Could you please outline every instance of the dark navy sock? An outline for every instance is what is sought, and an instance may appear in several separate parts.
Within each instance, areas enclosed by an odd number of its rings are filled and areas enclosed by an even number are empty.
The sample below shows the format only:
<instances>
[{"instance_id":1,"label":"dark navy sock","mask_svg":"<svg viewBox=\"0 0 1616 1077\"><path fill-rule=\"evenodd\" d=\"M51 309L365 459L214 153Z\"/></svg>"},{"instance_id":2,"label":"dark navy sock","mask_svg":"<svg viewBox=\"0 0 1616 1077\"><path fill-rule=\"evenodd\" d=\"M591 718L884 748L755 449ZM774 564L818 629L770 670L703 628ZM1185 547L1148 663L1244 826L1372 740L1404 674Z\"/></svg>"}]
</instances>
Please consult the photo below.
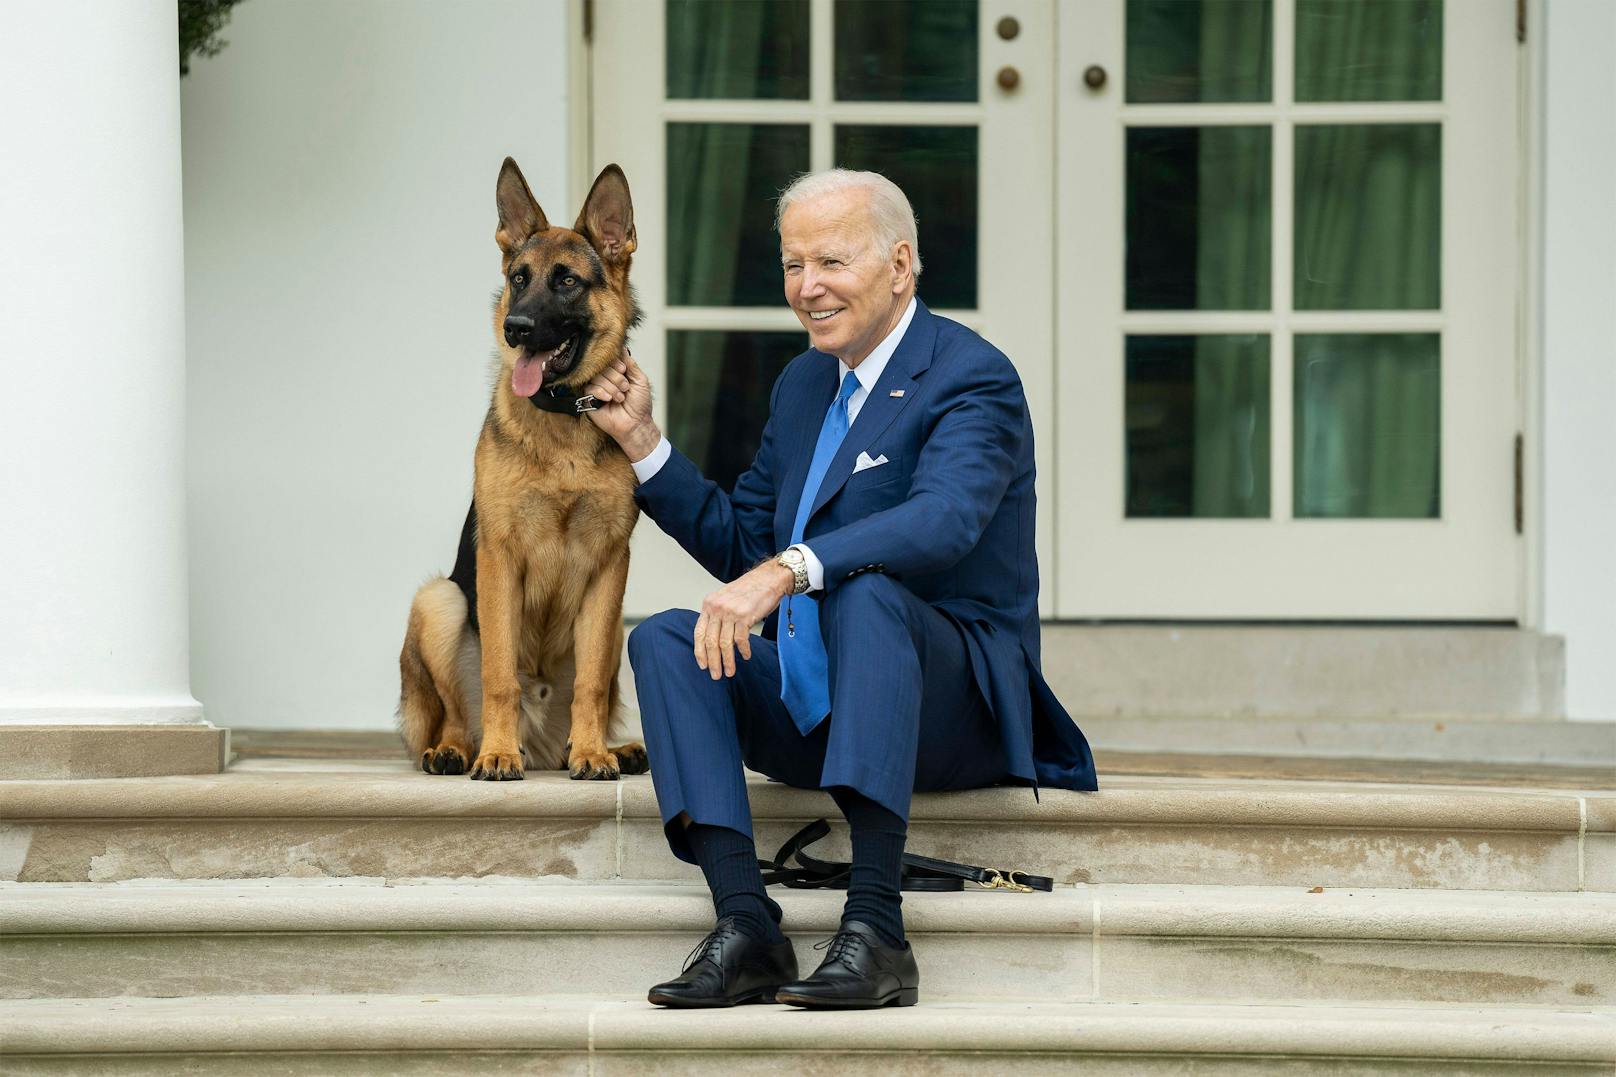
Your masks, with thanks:
<instances>
[{"instance_id":1,"label":"dark navy sock","mask_svg":"<svg viewBox=\"0 0 1616 1077\"><path fill-rule=\"evenodd\" d=\"M686 832L691 850L707 881L718 918L733 916L740 927L754 938L770 943L780 943L785 938L779 927L781 908L767 896L758 865L753 841L744 834L726 827L692 823Z\"/></svg>"},{"instance_id":2,"label":"dark navy sock","mask_svg":"<svg viewBox=\"0 0 1616 1077\"><path fill-rule=\"evenodd\" d=\"M828 790L850 824L852 857L849 889L842 916L842 920L859 920L875 928L889 946L905 946L901 907L900 880L906 833L905 820L849 787L836 787Z\"/></svg>"}]
</instances>

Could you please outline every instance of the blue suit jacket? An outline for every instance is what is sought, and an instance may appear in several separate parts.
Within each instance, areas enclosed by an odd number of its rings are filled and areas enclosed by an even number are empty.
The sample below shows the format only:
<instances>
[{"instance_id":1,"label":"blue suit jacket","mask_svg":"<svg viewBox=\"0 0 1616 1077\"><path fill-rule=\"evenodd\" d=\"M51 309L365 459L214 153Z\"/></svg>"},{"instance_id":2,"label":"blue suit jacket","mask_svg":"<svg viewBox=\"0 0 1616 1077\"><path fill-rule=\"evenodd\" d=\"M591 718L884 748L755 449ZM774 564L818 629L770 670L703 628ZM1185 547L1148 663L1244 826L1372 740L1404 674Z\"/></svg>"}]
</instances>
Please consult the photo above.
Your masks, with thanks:
<instances>
[{"instance_id":1,"label":"blue suit jacket","mask_svg":"<svg viewBox=\"0 0 1616 1077\"><path fill-rule=\"evenodd\" d=\"M1001 728L1008 773L1027 782L1077 790L1096 789L1095 769L1087 741L1048 687L1041 673L1035 521L1033 433L1021 381L1009 359L971 330L918 304L910 325L843 441L817 492L803 538L823 565L826 590L861 571L884 571L956 622L964 632L975 677ZM811 349L794 359L775 382L759 453L728 495L678 451L636 492L641 508L719 580L732 581L787 545L820 428L839 386L837 358ZM889 463L852 474L860 452Z\"/></svg>"}]
</instances>

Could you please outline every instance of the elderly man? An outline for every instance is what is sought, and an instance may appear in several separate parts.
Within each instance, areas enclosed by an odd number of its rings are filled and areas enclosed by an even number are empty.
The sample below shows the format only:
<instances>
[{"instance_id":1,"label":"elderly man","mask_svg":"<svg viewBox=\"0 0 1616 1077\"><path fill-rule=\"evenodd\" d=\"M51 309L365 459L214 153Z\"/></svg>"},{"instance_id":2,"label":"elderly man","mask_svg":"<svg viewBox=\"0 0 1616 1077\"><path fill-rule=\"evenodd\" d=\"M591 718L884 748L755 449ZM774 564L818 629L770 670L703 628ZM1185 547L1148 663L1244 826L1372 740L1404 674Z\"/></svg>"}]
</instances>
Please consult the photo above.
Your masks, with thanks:
<instances>
[{"instance_id":1,"label":"elderly man","mask_svg":"<svg viewBox=\"0 0 1616 1077\"><path fill-rule=\"evenodd\" d=\"M785 295L813 345L790 363L774 385L762 443L750 468L727 495L663 438L651 417L649 382L629 357L588 388L605 405L590 417L617 440L635 467L641 508L725 585L705 598L700 612L674 609L646 620L629 638L654 785L673 853L700 866L713 893L718 923L678 978L651 988L650 1001L667 1006L722 1006L763 998L808 1007L858 1008L917 1002L919 973L900 918L901 863L912 791L976 788L1003 782L1093 790L1096 778L1087 742L1046 686L1039 667L1033 437L1022 387L1011 361L973 332L930 311L914 297L921 268L913 213L903 192L879 174L836 170L802 177L783 193L777 212ZM827 790L849 822L853 859L842 922L816 972L802 980L757 866L742 763L791 785Z\"/></svg>"}]
</instances>

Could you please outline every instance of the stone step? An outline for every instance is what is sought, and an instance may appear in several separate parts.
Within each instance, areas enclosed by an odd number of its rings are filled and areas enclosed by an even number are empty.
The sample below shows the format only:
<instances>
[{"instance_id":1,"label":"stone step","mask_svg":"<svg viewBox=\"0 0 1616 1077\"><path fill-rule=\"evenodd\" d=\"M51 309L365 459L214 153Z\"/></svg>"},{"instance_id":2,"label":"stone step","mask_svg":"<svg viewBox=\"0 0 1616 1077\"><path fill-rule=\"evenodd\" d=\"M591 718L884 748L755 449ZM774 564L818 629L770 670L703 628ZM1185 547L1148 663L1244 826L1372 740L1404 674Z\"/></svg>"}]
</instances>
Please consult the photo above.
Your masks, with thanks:
<instances>
[{"instance_id":1,"label":"stone step","mask_svg":"<svg viewBox=\"0 0 1616 1077\"><path fill-rule=\"evenodd\" d=\"M614 783L575 783L558 773L533 773L519 783L486 783L416 772L403 762L254 760L219 775L54 782L19 780L0 783L0 880L75 882L153 878L562 876L583 880L685 880L692 872L666 849L650 778L641 776ZM1556 891L1616 891L1616 791L1545 791L1382 784L1129 777L1112 780L1096 795L1008 788L915 797L909 849L946 858L1049 875L1064 883L1147 883ZM749 785L760 850L771 851L806 820L838 816L828 796L754 778ZM839 825L822 853L846 852Z\"/></svg>"},{"instance_id":2,"label":"stone step","mask_svg":"<svg viewBox=\"0 0 1616 1077\"><path fill-rule=\"evenodd\" d=\"M1047 895L992 892L905 895L906 923L922 963L924 997L1105 1001L1333 1001L1522 1004L1575 1008L1616 1005L1616 895L1258 888L1105 885L1062 887ZM544 988L558 969L572 992L633 997L675 972L713 920L710 899L701 884L568 883L486 879L475 882L286 881L198 884L0 884L0 998L287 994L497 993ZM843 894L776 889L804 972L818 964L813 944L835 929Z\"/></svg>"},{"instance_id":3,"label":"stone step","mask_svg":"<svg viewBox=\"0 0 1616 1077\"><path fill-rule=\"evenodd\" d=\"M0 1002L0 1031L8 1074L326 1074L440 1074L444 1072L622 1074L911 1072L949 1074L1080 1072L1098 1076L1280 1072L1288 1075L1357 1074L1521 1074L1610 1074L1616 1061L1616 1015L1607 1010L1575 1013L1537 1009L986 1002L936 1003L901 1009L814 1014L779 1006L749 1006L717 1011L660 1011L643 1002L582 997L369 995L29 1000Z\"/></svg>"},{"instance_id":4,"label":"stone step","mask_svg":"<svg viewBox=\"0 0 1616 1077\"><path fill-rule=\"evenodd\" d=\"M1332 717L1169 717L1107 714L1084 716L1079 723L1102 762L1121 753L1174 753L1215 756L1248 755L1294 759L1350 759L1398 764L1471 762L1480 766L1548 766L1581 768L1591 783L1609 787L1616 772L1616 721L1469 719L1344 719Z\"/></svg>"},{"instance_id":5,"label":"stone step","mask_svg":"<svg viewBox=\"0 0 1616 1077\"><path fill-rule=\"evenodd\" d=\"M1166 624L1063 624L1042 626L1043 667L1053 690L1087 732L1094 716L1122 718L1445 721L1458 720L1551 722L1565 716L1565 643L1562 637L1505 626ZM1156 750L1182 746L1175 740L1158 740L1146 747ZM1443 758L1521 758L1486 754ZM1375 742L1361 739L1355 755ZM1106 736L1093 742L1116 748Z\"/></svg>"}]
</instances>

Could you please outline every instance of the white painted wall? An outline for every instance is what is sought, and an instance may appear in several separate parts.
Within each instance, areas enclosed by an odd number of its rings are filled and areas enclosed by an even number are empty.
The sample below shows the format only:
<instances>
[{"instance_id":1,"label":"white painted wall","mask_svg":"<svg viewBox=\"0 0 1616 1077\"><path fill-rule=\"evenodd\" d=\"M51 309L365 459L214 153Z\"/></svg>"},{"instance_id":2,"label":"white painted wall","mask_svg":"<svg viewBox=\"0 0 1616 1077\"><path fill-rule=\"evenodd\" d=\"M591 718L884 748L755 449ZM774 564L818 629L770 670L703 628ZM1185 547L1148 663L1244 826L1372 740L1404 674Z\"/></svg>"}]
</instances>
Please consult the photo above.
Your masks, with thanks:
<instances>
[{"instance_id":1,"label":"white painted wall","mask_svg":"<svg viewBox=\"0 0 1616 1077\"><path fill-rule=\"evenodd\" d=\"M1545 10L1542 317L1544 469L1544 629L1566 638L1567 706L1571 718L1616 720L1616 193L1616 63L1616 5L1607 0L1548 0Z\"/></svg>"},{"instance_id":2,"label":"white painted wall","mask_svg":"<svg viewBox=\"0 0 1616 1077\"><path fill-rule=\"evenodd\" d=\"M65 0L9 6L0 18L0 395L0 595L0 721L197 721L201 712L188 690L184 460L185 346L177 48L172 0L130 0L116 4Z\"/></svg>"},{"instance_id":3,"label":"white painted wall","mask_svg":"<svg viewBox=\"0 0 1616 1077\"><path fill-rule=\"evenodd\" d=\"M429 573L449 571L471 488L473 446L488 399L492 333L489 296L499 285L493 194L500 161L512 154L550 215L570 221L576 209L567 190L568 117L565 0L344 0L339 4L260 0L236 7L219 57L197 60L182 85L187 329L189 337L189 458L192 687L213 723L234 727L389 728L398 693L397 657L412 592Z\"/></svg>"}]
</instances>

